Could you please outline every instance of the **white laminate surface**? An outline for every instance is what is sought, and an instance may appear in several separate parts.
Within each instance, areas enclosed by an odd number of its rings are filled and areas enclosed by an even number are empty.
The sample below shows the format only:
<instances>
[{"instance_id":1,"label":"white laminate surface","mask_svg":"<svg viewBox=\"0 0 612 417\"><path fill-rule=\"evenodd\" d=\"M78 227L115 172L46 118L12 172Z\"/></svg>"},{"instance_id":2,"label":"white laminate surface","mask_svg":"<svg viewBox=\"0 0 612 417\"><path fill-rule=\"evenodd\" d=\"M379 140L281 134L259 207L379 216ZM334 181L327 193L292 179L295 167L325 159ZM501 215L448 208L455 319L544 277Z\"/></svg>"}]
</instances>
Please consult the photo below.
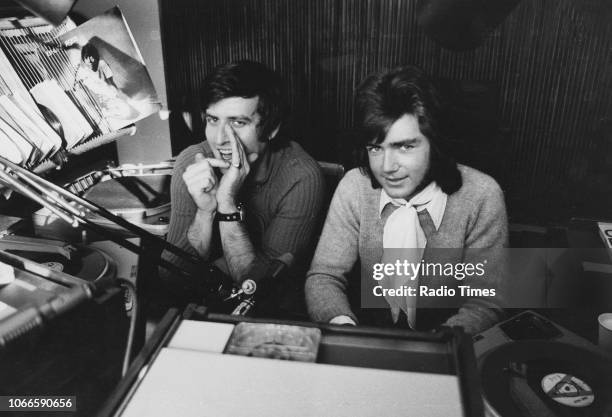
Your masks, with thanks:
<instances>
[{"instance_id":1,"label":"white laminate surface","mask_svg":"<svg viewBox=\"0 0 612 417\"><path fill-rule=\"evenodd\" d=\"M182 320L177 330L168 345L168 347L178 349L186 349L210 352L222 353L226 345L235 326L233 324L204 321Z\"/></svg>"},{"instance_id":2,"label":"white laminate surface","mask_svg":"<svg viewBox=\"0 0 612 417\"><path fill-rule=\"evenodd\" d=\"M170 416L193 417L219 417L230 416L269 417L273 416L312 417L351 417L380 416L453 417L462 415L458 380L457 376L382 370L276 360L164 348L151 367L122 416L127 417L165 417Z\"/></svg>"}]
</instances>

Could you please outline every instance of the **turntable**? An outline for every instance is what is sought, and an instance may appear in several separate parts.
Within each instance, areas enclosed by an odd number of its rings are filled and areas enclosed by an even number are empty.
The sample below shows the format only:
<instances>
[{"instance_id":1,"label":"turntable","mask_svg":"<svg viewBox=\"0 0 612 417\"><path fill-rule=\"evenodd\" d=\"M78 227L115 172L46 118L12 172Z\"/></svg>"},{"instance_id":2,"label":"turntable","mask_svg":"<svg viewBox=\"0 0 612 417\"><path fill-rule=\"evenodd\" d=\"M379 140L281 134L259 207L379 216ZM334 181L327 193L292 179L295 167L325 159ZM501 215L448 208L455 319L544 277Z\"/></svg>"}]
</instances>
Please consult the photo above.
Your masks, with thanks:
<instances>
[{"instance_id":1,"label":"turntable","mask_svg":"<svg viewBox=\"0 0 612 417\"><path fill-rule=\"evenodd\" d=\"M11 236L0 238L0 250L25 258L43 265L52 270L69 274L90 282L113 279L116 275L117 266L113 259L99 249L82 245L69 244L65 242L56 240L17 236Z\"/></svg>"},{"instance_id":2,"label":"turntable","mask_svg":"<svg viewBox=\"0 0 612 417\"><path fill-rule=\"evenodd\" d=\"M155 235L164 236L167 232L170 213L170 182L173 165L173 161L167 161L156 164L125 164L117 167L109 166L103 169L97 169L70 181L64 184L65 189L98 205ZM43 208L34 214L33 218L36 234L40 236L58 238L71 241L79 239L77 231L64 223L47 208ZM123 231L116 223L94 213L88 213L87 219L108 229Z\"/></svg>"},{"instance_id":3,"label":"turntable","mask_svg":"<svg viewBox=\"0 0 612 417\"><path fill-rule=\"evenodd\" d=\"M101 171L95 171L70 183L67 188L72 192L86 198L90 201L104 207L115 214L130 220L138 221L142 219L149 219L154 216L161 217L168 216L170 208L170 198L169 191L173 162L169 161L156 164L144 165L126 164L116 167L109 167ZM145 221L144 224L153 225L153 221ZM161 224L168 223L161 220Z\"/></svg>"},{"instance_id":4,"label":"turntable","mask_svg":"<svg viewBox=\"0 0 612 417\"><path fill-rule=\"evenodd\" d=\"M123 294L116 288L102 288L98 285L58 270L58 265L42 265L4 250L0 250L3 283L0 287L0 374L4 376L0 382L0 395L17 397L42 393L49 396L72 395L78 398L78 409L71 413L76 416L90 416L108 391L121 376L121 360L126 349L127 317L125 313ZM62 260L73 249L62 247L53 254L56 260ZM29 254L43 257L46 253L33 250Z\"/></svg>"},{"instance_id":5,"label":"turntable","mask_svg":"<svg viewBox=\"0 0 612 417\"><path fill-rule=\"evenodd\" d=\"M542 316L530 311L526 311L474 337L474 347L478 360L478 366L482 381L486 412L489 417L597 417L612 416L612 358L586 340L555 324Z\"/></svg>"}]
</instances>

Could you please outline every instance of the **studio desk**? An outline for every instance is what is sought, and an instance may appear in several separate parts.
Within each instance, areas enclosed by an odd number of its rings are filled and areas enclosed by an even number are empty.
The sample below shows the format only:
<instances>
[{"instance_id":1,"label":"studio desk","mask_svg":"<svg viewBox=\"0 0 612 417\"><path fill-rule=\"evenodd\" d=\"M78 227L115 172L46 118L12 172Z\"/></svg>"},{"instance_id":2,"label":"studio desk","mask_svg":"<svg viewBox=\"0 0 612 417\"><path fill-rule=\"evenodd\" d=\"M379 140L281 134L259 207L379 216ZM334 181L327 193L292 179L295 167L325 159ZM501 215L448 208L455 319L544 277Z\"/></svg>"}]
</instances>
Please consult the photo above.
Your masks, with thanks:
<instances>
[{"instance_id":1,"label":"studio desk","mask_svg":"<svg viewBox=\"0 0 612 417\"><path fill-rule=\"evenodd\" d=\"M422 333L348 326L318 325L311 323L269 321L208 313L206 308L189 305L181 317L175 309L169 310L98 416L179 416L183 417L224 416L413 416L424 417L483 416L483 409L471 339L458 329L449 329L435 333ZM228 354L235 351L236 330L253 324L276 328L276 324L285 325L281 339L297 327L320 335L315 363Z\"/></svg>"}]
</instances>

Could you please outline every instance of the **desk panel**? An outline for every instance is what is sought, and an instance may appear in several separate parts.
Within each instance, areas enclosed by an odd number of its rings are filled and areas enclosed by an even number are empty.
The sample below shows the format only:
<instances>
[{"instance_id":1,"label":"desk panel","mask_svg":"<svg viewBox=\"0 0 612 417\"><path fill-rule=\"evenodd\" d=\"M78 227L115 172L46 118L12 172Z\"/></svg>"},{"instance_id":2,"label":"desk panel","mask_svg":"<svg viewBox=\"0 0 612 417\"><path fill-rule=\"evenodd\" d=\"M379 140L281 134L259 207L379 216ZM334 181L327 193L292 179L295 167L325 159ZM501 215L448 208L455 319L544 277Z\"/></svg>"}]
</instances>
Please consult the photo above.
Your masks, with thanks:
<instances>
[{"instance_id":1,"label":"desk panel","mask_svg":"<svg viewBox=\"0 0 612 417\"><path fill-rule=\"evenodd\" d=\"M457 376L371 369L255 358L164 348L151 367L122 416L127 417L163 417L174 415L185 417L202 417L247 416L251 417L288 416L300 417L333 415L338 417L393 416L446 417L462 416L459 384Z\"/></svg>"}]
</instances>

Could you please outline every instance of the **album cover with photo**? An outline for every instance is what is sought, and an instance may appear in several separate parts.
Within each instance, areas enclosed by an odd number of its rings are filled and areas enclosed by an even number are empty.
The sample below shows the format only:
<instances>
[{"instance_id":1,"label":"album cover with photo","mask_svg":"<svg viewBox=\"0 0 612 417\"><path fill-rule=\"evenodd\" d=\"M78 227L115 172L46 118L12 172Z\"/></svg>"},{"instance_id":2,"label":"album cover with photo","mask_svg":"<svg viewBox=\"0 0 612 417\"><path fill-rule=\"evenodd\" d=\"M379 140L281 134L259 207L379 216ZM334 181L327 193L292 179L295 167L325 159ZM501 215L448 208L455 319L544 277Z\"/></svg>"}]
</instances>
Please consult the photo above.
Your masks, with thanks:
<instances>
[{"instance_id":1,"label":"album cover with photo","mask_svg":"<svg viewBox=\"0 0 612 417\"><path fill-rule=\"evenodd\" d=\"M79 90L86 94L91 102L91 106L95 107L102 116L101 124L107 124L110 130L117 130L160 110L161 105L141 54L121 11L117 6L103 14L93 18L61 36L60 40L67 53L73 68L73 91Z\"/></svg>"}]
</instances>

